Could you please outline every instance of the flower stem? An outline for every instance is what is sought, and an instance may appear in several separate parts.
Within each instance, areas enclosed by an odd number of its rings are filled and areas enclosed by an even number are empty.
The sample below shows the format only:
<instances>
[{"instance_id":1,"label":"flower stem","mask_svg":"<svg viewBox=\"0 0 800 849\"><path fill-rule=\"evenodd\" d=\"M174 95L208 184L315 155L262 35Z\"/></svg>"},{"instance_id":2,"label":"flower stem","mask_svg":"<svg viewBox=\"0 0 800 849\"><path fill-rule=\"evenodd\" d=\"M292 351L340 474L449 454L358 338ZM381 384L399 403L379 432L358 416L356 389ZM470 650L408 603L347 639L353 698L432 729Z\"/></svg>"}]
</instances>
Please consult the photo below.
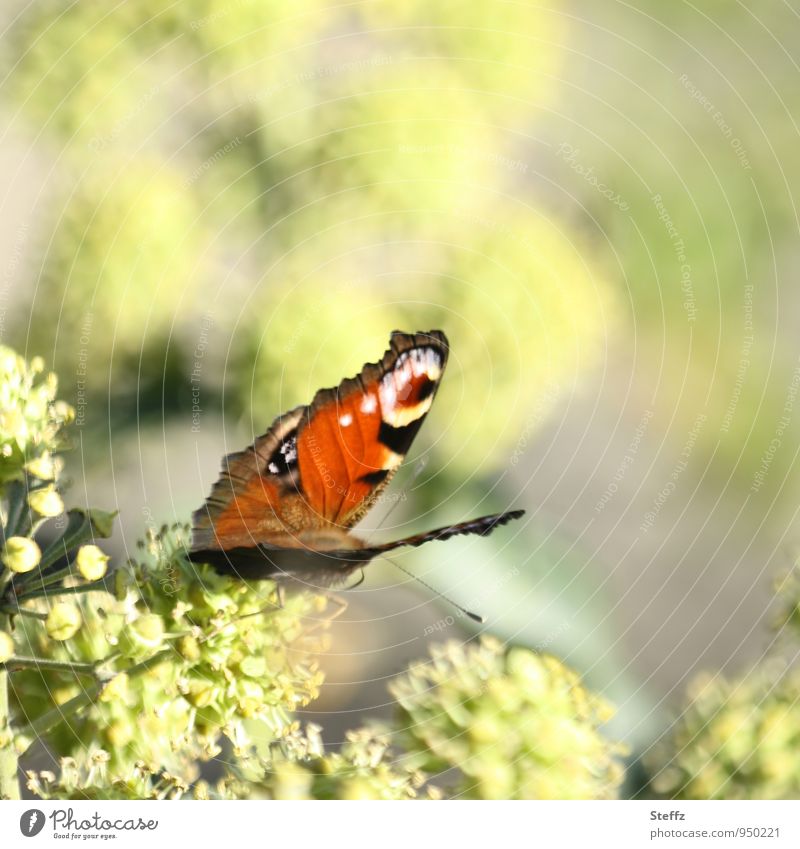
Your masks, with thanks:
<instances>
[{"instance_id":1,"label":"flower stem","mask_svg":"<svg viewBox=\"0 0 800 849\"><path fill-rule=\"evenodd\" d=\"M51 587L43 586L40 588L24 590L20 589L19 593L14 596L15 600L19 603L32 599L42 597L46 598L74 594L78 594L98 591L113 592L111 583L104 578L99 580L70 587Z\"/></svg>"},{"instance_id":2,"label":"flower stem","mask_svg":"<svg viewBox=\"0 0 800 849\"><path fill-rule=\"evenodd\" d=\"M30 610L26 608L22 608L11 605L0 606L0 614L6 614L10 616L20 616L32 618L43 621L47 620L47 614L42 612Z\"/></svg>"},{"instance_id":3,"label":"flower stem","mask_svg":"<svg viewBox=\"0 0 800 849\"><path fill-rule=\"evenodd\" d=\"M3 664L0 664L0 670L5 667L6 672L21 669L30 669L60 671L76 674L97 675L97 664L91 663L78 663L45 659L33 657L13 656Z\"/></svg>"},{"instance_id":4,"label":"flower stem","mask_svg":"<svg viewBox=\"0 0 800 849\"><path fill-rule=\"evenodd\" d=\"M0 799L20 799L20 788L18 776L18 759L15 747L14 737L10 723L8 671L0 666ZM8 624L7 616L0 616L0 630L4 630Z\"/></svg>"}]
</instances>

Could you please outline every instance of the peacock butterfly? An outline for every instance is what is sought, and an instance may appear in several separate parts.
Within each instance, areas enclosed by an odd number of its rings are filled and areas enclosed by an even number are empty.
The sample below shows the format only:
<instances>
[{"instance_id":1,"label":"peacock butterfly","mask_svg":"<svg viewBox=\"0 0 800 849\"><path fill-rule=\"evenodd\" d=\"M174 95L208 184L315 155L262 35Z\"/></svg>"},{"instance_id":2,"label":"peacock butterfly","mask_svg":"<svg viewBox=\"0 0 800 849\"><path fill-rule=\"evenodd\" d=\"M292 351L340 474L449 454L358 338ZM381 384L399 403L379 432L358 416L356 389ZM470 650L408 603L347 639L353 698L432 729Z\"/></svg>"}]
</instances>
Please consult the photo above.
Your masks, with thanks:
<instances>
[{"instance_id":1,"label":"peacock butterfly","mask_svg":"<svg viewBox=\"0 0 800 849\"><path fill-rule=\"evenodd\" d=\"M247 449L224 457L222 472L204 505L194 513L190 559L248 579L292 579L327 585L335 584L379 555L404 546L418 546L432 540L444 540L459 534L488 535L497 527L522 516L525 511L515 510L473 519L382 544L370 545L351 530L372 506L403 461L432 404L447 364L449 346L445 334L438 329L425 333L392 332L389 348L379 362L365 365L359 375L343 380L338 387L318 391L311 403L280 415L266 432Z\"/></svg>"}]
</instances>

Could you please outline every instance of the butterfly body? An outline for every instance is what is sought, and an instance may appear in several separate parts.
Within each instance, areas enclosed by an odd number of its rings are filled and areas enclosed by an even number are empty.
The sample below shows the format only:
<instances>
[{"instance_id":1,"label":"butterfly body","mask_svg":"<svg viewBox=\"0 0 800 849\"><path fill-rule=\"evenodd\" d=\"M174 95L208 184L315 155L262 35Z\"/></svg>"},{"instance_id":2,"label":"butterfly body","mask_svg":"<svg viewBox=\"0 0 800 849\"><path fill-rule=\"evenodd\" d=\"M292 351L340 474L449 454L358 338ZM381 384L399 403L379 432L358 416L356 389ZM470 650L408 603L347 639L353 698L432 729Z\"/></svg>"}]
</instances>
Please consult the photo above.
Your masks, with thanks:
<instances>
[{"instance_id":1,"label":"butterfly body","mask_svg":"<svg viewBox=\"0 0 800 849\"><path fill-rule=\"evenodd\" d=\"M318 391L310 405L298 407L278 417L269 430L244 451L226 456L221 474L205 504L193 516L191 559L246 578L310 578L319 583L336 583L377 556L396 548L465 533L489 533L498 525L522 515L522 510L484 517L382 545L370 545L351 530L375 502L401 464L434 399L446 365L449 349L446 337L441 331L411 334L394 331L389 348L379 362L365 365L359 375L342 381L338 387Z\"/></svg>"},{"instance_id":2,"label":"butterfly body","mask_svg":"<svg viewBox=\"0 0 800 849\"><path fill-rule=\"evenodd\" d=\"M313 576L313 583L322 586L330 586L345 580L349 575L370 561L375 555L364 549L353 547L345 549L298 545L291 547L260 543L254 546L244 546L221 550L194 551L189 554L193 561L209 563L221 572L234 574L239 577L250 580L270 578L302 580L304 576ZM325 545L328 540L316 538L315 545Z\"/></svg>"}]
</instances>

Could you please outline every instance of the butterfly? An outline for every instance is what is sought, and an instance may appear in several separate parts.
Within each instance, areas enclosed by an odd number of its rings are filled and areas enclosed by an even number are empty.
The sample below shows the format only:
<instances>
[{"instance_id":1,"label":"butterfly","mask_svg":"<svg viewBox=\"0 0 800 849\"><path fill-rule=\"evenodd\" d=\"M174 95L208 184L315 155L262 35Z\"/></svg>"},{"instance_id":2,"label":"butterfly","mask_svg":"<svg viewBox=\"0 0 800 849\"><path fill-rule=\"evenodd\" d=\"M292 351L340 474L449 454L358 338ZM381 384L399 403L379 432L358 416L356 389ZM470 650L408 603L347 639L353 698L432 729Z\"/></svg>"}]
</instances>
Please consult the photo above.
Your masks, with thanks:
<instances>
[{"instance_id":1,"label":"butterfly","mask_svg":"<svg viewBox=\"0 0 800 849\"><path fill-rule=\"evenodd\" d=\"M338 387L319 390L310 405L299 406L283 414L246 450L225 456L221 473L204 505L192 514L191 560L246 579L291 579L323 585L336 585L376 557L403 546L414 546L463 534L487 535L498 527L525 514L521 509L485 516L381 544L370 545L351 529L369 511L402 463L434 400L448 359L449 347L445 334L438 329L425 333L392 332L389 348L379 362L366 364L357 376L343 380Z\"/></svg>"}]
</instances>

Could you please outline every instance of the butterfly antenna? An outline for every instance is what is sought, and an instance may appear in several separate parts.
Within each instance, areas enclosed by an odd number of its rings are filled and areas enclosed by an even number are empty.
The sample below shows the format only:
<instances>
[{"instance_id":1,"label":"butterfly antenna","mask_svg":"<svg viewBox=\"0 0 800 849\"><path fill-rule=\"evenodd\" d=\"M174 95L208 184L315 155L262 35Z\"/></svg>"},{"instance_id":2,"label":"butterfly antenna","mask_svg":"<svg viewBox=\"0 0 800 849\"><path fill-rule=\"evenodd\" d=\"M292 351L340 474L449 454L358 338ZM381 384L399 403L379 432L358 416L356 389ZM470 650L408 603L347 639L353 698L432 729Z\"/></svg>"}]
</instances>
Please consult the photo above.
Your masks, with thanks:
<instances>
[{"instance_id":1,"label":"butterfly antenna","mask_svg":"<svg viewBox=\"0 0 800 849\"><path fill-rule=\"evenodd\" d=\"M465 615L477 623L483 624L486 620L481 616L468 610L444 594L437 590L421 578L408 570L384 554L384 558L402 572L416 581L431 592L437 597L445 601Z\"/></svg>"},{"instance_id":2,"label":"butterfly antenna","mask_svg":"<svg viewBox=\"0 0 800 849\"><path fill-rule=\"evenodd\" d=\"M347 592L353 590L357 588L363 584L365 579L365 574L363 568L360 571L360 577L356 583L346 588Z\"/></svg>"}]
</instances>

